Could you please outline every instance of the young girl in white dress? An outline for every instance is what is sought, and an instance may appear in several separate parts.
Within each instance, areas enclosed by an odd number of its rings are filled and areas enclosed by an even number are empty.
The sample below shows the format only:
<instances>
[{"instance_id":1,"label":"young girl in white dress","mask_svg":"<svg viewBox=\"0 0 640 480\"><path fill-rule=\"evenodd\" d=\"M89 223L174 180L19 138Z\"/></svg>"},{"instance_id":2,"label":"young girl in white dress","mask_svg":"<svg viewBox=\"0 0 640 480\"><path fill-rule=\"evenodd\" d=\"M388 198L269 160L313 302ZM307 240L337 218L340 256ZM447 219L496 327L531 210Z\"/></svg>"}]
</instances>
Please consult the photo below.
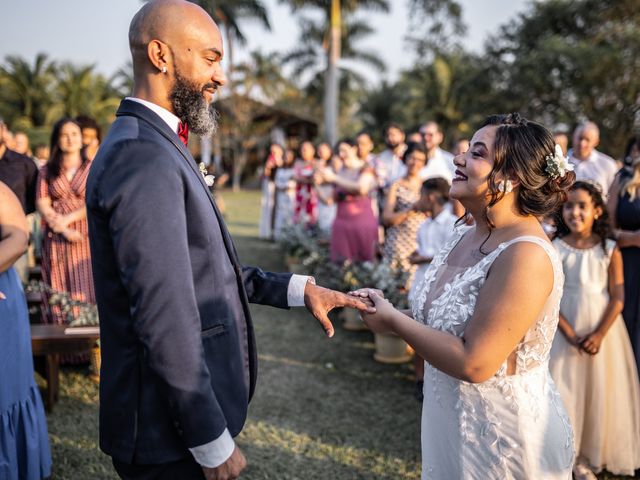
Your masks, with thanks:
<instances>
[{"instance_id":1,"label":"young girl in white dress","mask_svg":"<svg viewBox=\"0 0 640 480\"><path fill-rule=\"evenodd\" d=\"M475 220L475 226L458 228L452 238L431 262L411 302L411 311L399 312L375 290L363 289L352 294L372 299L377 313L362 316L373 332L394 332L410 344L425 361L424 392L422 419L422 479L458 479L498 480L515 479L570 480L574 455L571 425L548 370L549 351L556 330L563 283L562 263L536 217L561 205L574 178L570 167L547 129L516 114L491 116L473 136L469 151L454 158L456 172L449 196L460 201Z\"/></svg>"},{"instance_id":2,"label":"young girl in white dress","mask_svg":"<svg viewBox=\"0 0 640 480\"><path fill-rule=\"evenodd\" d=\"M606 469L615 474L633 475L635 469L640 468L640 389L632 347L621 315L624 299L622 260L621 254L614 241L608 239L609 225L607 211L598 186L592 183L579 181L574 184L562 209L562 218L554 244L562 260L565 277L565 286L560 307L559 328L553 343L550 362L551 373L570 416L574 432L575 448L578 456L574 470L575 479L596 479L594 473Z\"/></svg>"}]
</instances>

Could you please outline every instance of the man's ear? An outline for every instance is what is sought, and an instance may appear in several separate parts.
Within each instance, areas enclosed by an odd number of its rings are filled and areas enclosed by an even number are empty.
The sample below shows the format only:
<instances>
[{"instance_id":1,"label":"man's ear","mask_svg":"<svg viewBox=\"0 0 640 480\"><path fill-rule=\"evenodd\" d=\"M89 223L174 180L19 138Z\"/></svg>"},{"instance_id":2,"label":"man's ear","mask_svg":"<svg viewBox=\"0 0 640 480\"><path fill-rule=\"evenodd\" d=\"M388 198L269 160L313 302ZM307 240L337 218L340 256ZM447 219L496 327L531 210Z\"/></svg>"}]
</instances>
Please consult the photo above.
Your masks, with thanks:
<instances>
[{"instance_id":1,"label":"man's ear","mask_svg":"<svg viewBox=\"0 0 640 480\"><path fill-rule=\"evenodd\" d=\"M149 59L153 66L163 73L167 73L170 64L171 56L170 50L166 44L159 40L155 39L150 41L147 47L147 54Z\"/></svg>"}]
</instances>

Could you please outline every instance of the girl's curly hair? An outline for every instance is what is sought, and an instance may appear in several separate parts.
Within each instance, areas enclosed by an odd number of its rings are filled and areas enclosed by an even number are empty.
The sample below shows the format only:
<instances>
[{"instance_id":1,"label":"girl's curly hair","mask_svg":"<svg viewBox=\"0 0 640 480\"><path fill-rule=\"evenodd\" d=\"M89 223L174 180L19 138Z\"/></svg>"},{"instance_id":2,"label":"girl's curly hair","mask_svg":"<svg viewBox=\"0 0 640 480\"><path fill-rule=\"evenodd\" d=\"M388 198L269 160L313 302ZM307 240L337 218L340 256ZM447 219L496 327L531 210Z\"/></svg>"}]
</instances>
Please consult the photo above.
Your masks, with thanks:
<instances>
[{"instance_id":1,"label":"girl's curly hair","mask_svg":"<svg viewBox=\"0 0 640 480\"><path fill-rule=\"evenodd\" d=\"M595 209L599 207L602 213L594 220L592 230L600 239L600 244L606 253L606 239L610 236L611 232L609 217L608 212L603 197L601 188L599 185L589 181L577 181L568 189L571 191L582 190L587 192L591 198ZM561 238L567 235L571 232L564 220L562 213L563 206L560 206L558 212L557 236Z\"/></svg>"}]
</instances>

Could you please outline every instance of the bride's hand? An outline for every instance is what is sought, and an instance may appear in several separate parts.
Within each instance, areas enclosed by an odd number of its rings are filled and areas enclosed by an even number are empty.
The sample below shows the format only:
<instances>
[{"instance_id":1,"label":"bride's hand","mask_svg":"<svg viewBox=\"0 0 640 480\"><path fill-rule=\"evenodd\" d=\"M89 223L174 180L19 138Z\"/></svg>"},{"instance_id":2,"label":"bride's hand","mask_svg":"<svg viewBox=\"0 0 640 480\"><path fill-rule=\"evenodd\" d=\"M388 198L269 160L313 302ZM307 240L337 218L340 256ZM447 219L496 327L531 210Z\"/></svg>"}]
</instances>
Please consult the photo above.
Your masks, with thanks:
<instances>
[{"instance_id":1,"label":"bride's hand","mask_svg":"<svg viewBox=\"0 0 640 480\"><path fill-rule=\"evenodd\" d=\"M361 316L363 320L372 331L376 333L382 333L393 332L392 320L397 311L389 301L385 299L373 289L368 289L368 298L373 304L376 310L376 313L367 313L361 312Z\"/></svg>"}]
</instances>

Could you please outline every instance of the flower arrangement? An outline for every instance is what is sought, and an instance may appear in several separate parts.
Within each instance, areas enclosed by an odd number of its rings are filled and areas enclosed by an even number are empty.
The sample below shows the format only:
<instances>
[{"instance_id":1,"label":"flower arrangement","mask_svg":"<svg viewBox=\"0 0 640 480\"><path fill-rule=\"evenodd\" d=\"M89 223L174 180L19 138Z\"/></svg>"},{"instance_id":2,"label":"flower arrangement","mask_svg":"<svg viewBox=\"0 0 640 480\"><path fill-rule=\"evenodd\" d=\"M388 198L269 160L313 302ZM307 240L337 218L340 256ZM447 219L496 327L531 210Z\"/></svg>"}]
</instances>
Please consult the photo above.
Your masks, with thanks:
<instances>
[{"instance_id":1,"label":"flower arrangement","mask_svg":"<svg viewBox=\"0 0 640 480\"><path fill-rule=\"evenodd\" d=\"M32 281L25 288L25 292L45 292L49 297L48 302L50 306L58 306L70 327L89 326L94 326L99 324L98 310L96 304L80 301L72 298L70 293L55 290L45 283L40 281Z\"/></svg>"}]
</instances>

